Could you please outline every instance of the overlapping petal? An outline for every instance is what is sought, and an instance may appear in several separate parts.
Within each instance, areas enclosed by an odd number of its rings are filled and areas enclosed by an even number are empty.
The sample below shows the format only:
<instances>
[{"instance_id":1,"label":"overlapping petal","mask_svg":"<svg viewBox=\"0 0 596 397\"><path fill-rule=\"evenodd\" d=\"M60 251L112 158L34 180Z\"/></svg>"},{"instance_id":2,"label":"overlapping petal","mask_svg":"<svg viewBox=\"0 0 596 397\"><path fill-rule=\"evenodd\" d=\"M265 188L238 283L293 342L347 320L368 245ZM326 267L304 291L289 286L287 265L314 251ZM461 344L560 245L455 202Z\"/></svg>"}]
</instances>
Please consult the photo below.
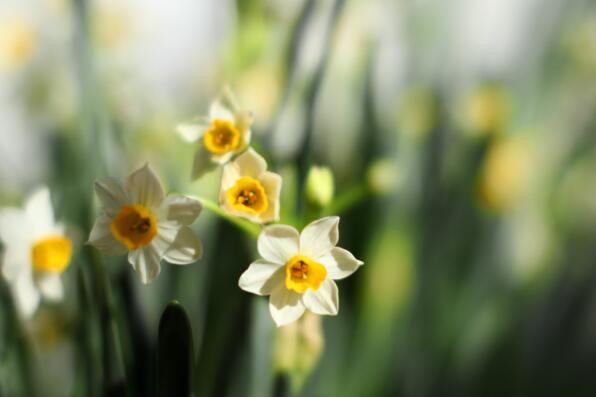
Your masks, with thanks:
<instances>
[{"instance_id":1,"label":"overlapping petal","mask_svg":"<svg viewBox=\"0 0 596 397\"><path fill-rule=\"evenodd\" d=\"M159 207L164 198L165 194L164 189L158 177L148 163L131 174L126 181L126 190L132 203L137 203L152 208Z\"/></svg>"},{"instance_id":2,"label":"overlapping petal","mask_svg":"<svg viewBox=\"0 0 596 397\"><path fill-rule=\"evenodd\" d=\"M189 227L185 226L179 229L174 240L164 255L165 260L172 264L184 265L192 263L200 259L203 253L203 247L201 241Z\"/></svg>"},{"instance_id":3,"label":"overlapping petal","mask_svg":"<svg viewBox=\"0 0 596 397\"><path fill-rule=\"evenodd\" d=\"M202 204L197 200L186 196L176 195L170 195L162 202L162 207L165 212L166 219L169 221L176 221L181 225L185 225L187 226L193 223L202 211Z\"/></svg>"},{"instance_id":4,"label":"overlapping petal","mask_svg":"<svg viewBox=\"0 0 596 397\"><path fill-rule=\"evenodd\" d=\"M283 283L285 275L284 268L278 264L268 262L264 260L257 260L250 265L241 276L239 280L239 287L244 290L259 295L270 295L276 287Z\"/></svg>"},{"instance_id":5,"label":"overlapping petal","mask_svg":"<svg viewBox=\"0 0 596 397\"><path fill-rule=\"evenodd\" d=\"M331 249L330 253L320 258L319 257L319 262L323 264L326 268L328 277L335 280L347 277L356 271L363 263L363 262L357 259L348 251L342 248L336 247Z\"/></svg>"},{"instance_id":6,"label":"overlapping petal","mask_svg":"<svg viewBox=\"0 0 596 397\"><path fill-rule=\"evenodd\" d=\"M299 252L299 234L297 230L290 226L284 225L272 225L263 229L258 238L257 245L259 254L266 260L272 263L283 265L293 256Z\"/></svg>"},{"instance_id":7,"label":"overlapping petal","mask_svg":"<svg viewBox=\"0 0 596 397\"><path fill-rule=\"evenodd\" d=\"M257 178L266 171L267 165L265 159L261 156L254 150L254 149L250 148L234 160L234 161L238 167L242 170L242 174L253 178Z\"/></svg>"},{"instance_id":8,"label":"overlapping petal","mask_svg":"<svg viewBox=\"0 0 596 397\"><path fill-rule=\"evenodd\" d=\"M329 253L333 247L335 247L339 238L338 224L339 226L339 217L335 216L329 216L312 222L304 228L300 236L300 249L301 253L314 259L316 259Z\"/></svg>"},{"instance_id":9,"label":"overlapping petal","mask_svg":"<svg viewBox=\"0 0 596 397\"><path fill-rule=\"evenodd\" d=\"M271 293L269 305L270 312L275 324L279 327L292 323L302 316L305 310L304 306L301 299L301 295L284 287L278 287Z\"/></svg>"},{"instance_id":10,"label":"overlapping petal","mask_svg":"<svg viewBox=\"0 0 596 397\"><path fill-rule=\"evenodd\" d=\"M129 252L128 259L134 270L138 273L142 283L147 284L151 282L159 274L161 269L160 264L160 256L153 245L149 245Z\"/></svg>"},{"instance_id":11,"label":"overlapping petal","mask_svg":"<svg viewBox=\"0 0 596 397\"><path fill-rule=\"evenodd\" d=\"M339 304L338 288L334 281L328 278L320 286L316 291L310 289L305 292L302 297L305 307L313 313L323 315L334 315L338 314Z\"/></svg>"},{"instance_id":12,"label":"overlapping petal","mask_svg":"<svg viewBox=\"0 0 596 397\"><path fill-rule=\"evenodd\" d=\"M127 252L126 246L116 239L111 232L111 226L112 218L106 215L100 215L96 220L89 237L88 244L93 246L106 255L121 255Z\"/></svg>"},{"instance_id":13,"label":"overlapping petal","mask_svg":"<svg viewBox=\"0 0 596 397\"><path fill-rule=\"evenodd\" d=\"M104 179L99 179L95 181L94 186L95 192L101 205L103 211L110 216L115 216L120 210L122 206L130 201L127 193L122 183L116 179L106 178Z\"/></svg>"}]
</instances>

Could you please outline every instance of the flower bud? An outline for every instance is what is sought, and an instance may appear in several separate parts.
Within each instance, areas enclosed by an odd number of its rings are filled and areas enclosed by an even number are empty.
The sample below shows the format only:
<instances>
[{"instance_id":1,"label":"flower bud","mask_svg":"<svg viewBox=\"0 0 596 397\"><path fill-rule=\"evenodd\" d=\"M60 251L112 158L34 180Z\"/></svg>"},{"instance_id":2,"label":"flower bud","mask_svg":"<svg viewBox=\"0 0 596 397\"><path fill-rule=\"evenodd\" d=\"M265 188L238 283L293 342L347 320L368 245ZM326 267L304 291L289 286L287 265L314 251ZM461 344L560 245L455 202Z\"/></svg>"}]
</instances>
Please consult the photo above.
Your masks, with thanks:
<instances>
[{"instance_id":1,"label":"flower bud","mask_svg":"<svg viewBox=\"0 0 596 397\"><path fill-rule=\"evenodd\" d=\"M314 369L319 360L324 347L324 343L320 316L306 311L303 317L295 322L277 329L274 345L274 364L275 370L289 375L293 392L298 393Z\"/></svg>"},{"instance_id":2,"label":"flower bud","mask_svg":"<svg viewBox=\"0 0 596 397\"><path fill-rule=\"evenodd\" d=\"M324 207L330 203L334 195L334 177L330 168L322 166L313 166L309 171L306 181L306 198L312 203L320 207Z\"/></svg>"},{"instance_id":3,"label":"flower bud","mask_svg":"<svg viewBox=\"0 0 596 397\"><path fill-rule=\"evenodd\" d=\"M392 192L399 185L399 173L395 163L392 159L386 158L384 159L380 159L373 162L367 172L367 182L372 192L376 194L386 194Z\"/></svg>"}]
</instances>

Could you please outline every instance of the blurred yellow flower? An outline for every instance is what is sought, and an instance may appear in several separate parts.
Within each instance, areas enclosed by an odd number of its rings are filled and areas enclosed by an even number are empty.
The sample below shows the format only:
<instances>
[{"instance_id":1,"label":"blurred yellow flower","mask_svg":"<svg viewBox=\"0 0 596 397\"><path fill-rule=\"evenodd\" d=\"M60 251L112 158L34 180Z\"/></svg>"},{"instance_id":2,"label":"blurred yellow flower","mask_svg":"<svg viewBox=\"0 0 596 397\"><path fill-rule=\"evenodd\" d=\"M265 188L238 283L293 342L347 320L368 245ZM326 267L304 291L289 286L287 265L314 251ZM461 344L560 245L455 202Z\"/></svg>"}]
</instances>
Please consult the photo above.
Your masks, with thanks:
<instances>
[{"instance_id":1,"label":"blurred yellow flower","mask_svg":"<svg viewBox=\"0 0 596 397\"><path fill-rule=\"evenodd\" d=\"M256 223L264 223L279 220L279 200L282 182L281 176L267 170L266 160L251 148L239 156L232 162L224 166L219 197L219 201L222 208L232 215L242 217Z\"/></svg>"},{"instance_id":2,"label":"blurred yellow flower","mask_svg":"<svg viewBox=\"0 0 596 397\"><path fill-rule=\"evenodd\" d=\"M525 139L518 137L500 138L490 145L481 171L478 192L479 198L482 204L489 209L498 211L508 209L517 202L525 191L531 170L532 161L529 146Z\"/></svg>"},{"instance_id":3,"label":"blurred yellow flower","mask_svg":"<svg viewBox=\"0 0 596 397\"><path fill-rule=\"evenodd\" d=\"M24 17L12 16L0 21L0 66L7 68L18 68L27 65L33 58L37 49L37 33L36 28L32 21Z\"/></svg>"},{"instance_id":4,"label":"blurred yellow flower","mask_svg":"<svg viewBox=\"0 0 596 397\"><path fill-rule=\"evenodd\" d=\"M243 290L259 295L270 295L269 309L275 323L279 326L290 324L300 318L306 309L316 314L325 315L336 315L339 308L338 290L334 280L345 278L357 270L364 263L357 259L348 251L336 246L339 239L339 217L331 216L314 221L305 227L301 233L292 227L285 225L274 225L264 228L258 238L258 250L263 259L253 262L240 278L239 285Z\"/></svg>"},{"instance_id":5,"label":"blurred yellow flower","mask_svg":"<svg viewBox=\"0 0 596 397\"><path fill-rule=\"evenodd\" d=\"M95 185L95 192L101 203L103 212L97 219L90 234L88 243L94 246L106 255L120 255L128 252L128 261L138 273L142 282L146 284L152 281L160 272L160 260L164 259L173 264L185 265L197 261L202 256L202 245L200 241L189 227L199 215L202 208L200 201L187 197L176 195L166 196L163 188L156 174L147 164L130 175L124 183L114 179L96 180Z\"/></svg>"},{"instance_id":6,"label":"blurred yellow flower","mask_svg":"<svg viewBox=\"0 0 596 397\"><path fill-rule=\"evenodd\" d=\"M25 204L24 210L13 208L5 208L0 211L0 239L5 247L2 259L2 274L9 284L13 292L16 306L19 312L25 317L32 315L38 306L40 299L40 295L49 300L62 300L63 290L60 275L66 268L70 262L73 248L71 240L65 235L64 226L55 222L49 191L47 188L42 188L31 195Z\"/></svg>"},{"instance_id":7,"label":"blurred yellow flower","mask_svg":"<svg viewBox=\"0 0 596 397\"><path fill-rule=\"evenodd\" d=\"M464 111L466 127L470 133L477 134L492 133L500 131L505 125L508 120L511 111L512 103L510 96L506 89L500 85L494 84L486 84L478 87L469 94L465 101L464 107Z\"/></svg>"},{"instance_id":8,"label":"blurred yellow flower","mask_svg":"<svg viewBox=\"0 0 596 397\"><path fill-rule=\"evenodd\" d=\"M241 152L249 145L251 137L251 127L253 120L251 112L240 108L230 90L226 88L220 97L210 107L209 117L200 117L189 123L184 123L177 126L177 131L180 136L187 141L196 144L198 147L195 155L192 173L192 178L196 179L214 167L229 162L233 156Z\"/></svg>"}]
</instances>

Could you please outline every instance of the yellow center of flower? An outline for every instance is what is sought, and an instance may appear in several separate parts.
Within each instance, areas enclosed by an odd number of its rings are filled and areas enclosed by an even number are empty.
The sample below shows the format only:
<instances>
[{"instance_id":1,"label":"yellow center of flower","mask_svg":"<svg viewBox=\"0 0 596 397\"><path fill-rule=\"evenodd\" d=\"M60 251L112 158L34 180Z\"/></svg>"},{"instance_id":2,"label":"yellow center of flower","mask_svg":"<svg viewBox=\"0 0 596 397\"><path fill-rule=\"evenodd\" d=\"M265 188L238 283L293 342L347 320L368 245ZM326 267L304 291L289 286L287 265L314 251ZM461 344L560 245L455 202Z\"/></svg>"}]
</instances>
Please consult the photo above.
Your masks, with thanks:
<instances>
[{"instance_id":1,"label":"yellow center of flower","mask_svg":"<svg viewBox=\"0 0 596 397\"><path fill-rule=\"evenodd\" d=\"M204 134L203 137L204 144L208 151L214 154L223 154L231 151L237 149L240 144L241 133L231 121L219 119L215 119Z\"/></svg>"},{"instance_id":2,"label":"yellow center of flower","mask_svg":"<svg viewBox=\"0 0 596 397\"><path fill-rule=\"evenodd\" d=\"M134 204L130 205L124 205L117 216L112 220L111 227L111 232L116 239L126 245L129 250L134 250L149 244L157 233L157 223L156 218L152 211L140 204Z\"/></svg>"},{"instance_id":3,"label":"yellow center of flower","mask_svg":"<svg viewBox=\"0 0 596 397\"><path fill-rule=\"evenodd\" d=\"M285 284L288 289L300 293L304 293L309 288L315 291L320 287L321 283L325 280L327 273L326 269L323 265L312 260L302 255L296 255L289 260L286 264L286 277Z\"/></svg>"},{"instance_id":4,"label":"yellow center of flower","mask_svg":"<svg viewBox=\"0 0 596 397\"><path fill-rule=\"evenodd\" d=\"M269 205L266 192L262 184L256 179L249 177L241 177L232 188L229 189L226 194L228 201L235 209L257 215L261 214L266 211Z\"/></svg>"},{"instance_id":5,"label":"yellow center of flower","mask_svg":"<svg viewBox=\"0 0 596 397\"><path fill-rule=\"evenodd\" d=\"M55 272L59 273L65 270L69 263L72 255L72 242L68 239L62 236L50 236L35 242L32 247L32 260L35 271L48 272Z\"/></svg>"}]
</instances>

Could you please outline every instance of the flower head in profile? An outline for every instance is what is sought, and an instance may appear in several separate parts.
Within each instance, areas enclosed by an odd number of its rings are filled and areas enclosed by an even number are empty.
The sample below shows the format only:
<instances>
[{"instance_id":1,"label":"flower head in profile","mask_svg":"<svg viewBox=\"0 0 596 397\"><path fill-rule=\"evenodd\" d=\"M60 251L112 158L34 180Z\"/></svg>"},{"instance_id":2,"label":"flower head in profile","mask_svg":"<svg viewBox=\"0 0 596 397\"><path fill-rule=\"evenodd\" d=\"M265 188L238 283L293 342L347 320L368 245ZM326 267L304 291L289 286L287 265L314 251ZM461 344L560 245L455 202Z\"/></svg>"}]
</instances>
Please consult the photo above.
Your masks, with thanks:
<instances>
[{"instance_id":1,"label":"flower head in profile","mask_svg":"<svg viewBox=\"0 0 596 397\"><path fill-rule=\"evenodd\" d=\"M339 307L338 290L334 280L345 278L358 269L363 263L355 258L349 251L336 246L339 236L338 228L339 217L333 216L320 219L307 225L300 234L292 227L284 225L274 225L264 228L258 239L258 250L262 258L252 263L240 277L239 285L243 290L260 295L270 295L269 307L273 319L277 326L283 326L300 318L306 309L316 314L325 315L336 315Z\"/></svg>"},{"instance_id":2,"label":"flower head in profile","mask_svg":"<svg viewBox=\"0 0 596 397\"><path fill-rule=\"evenodd\" d=\"M123 182L111 179L104 179L95 181L95 191L102 208L102 213L97 219L90 234L88 243L107 255L120 255L128 252L128 260L145 285L150 282L160 273L160 262L163 258L170 263L183 265L193 263L202 256L202 244L190 227L201 211L202 207L199 201L184 196L172 195L166 197L162 185L153 170L147 164L135 171Z\"/></svg>"},{"instance_id":3,"label":"flower head in profile","mask_svg":"<svg viewBox=\"0 0 596 397\"><path fill-rule=\"evenodd\" d=\"M54 301L61 300L63 295L63 288L60 276L70 263L73 249L72 242L65 234L64 226L55 222L50 193L47 188L42 188L31 195L26 202L24 210L16 208L5 208L0 211L0 239L4 247L2 259L2 274L10 286L14 297L17 310L25 317L31 316L39 305L40 297Z\"/></svg>"},{"instance_id":4,"label":"flower head in profile","mask_svg":"<svg viewBox=\"0 0 596 397\"><path fill-rule=\"evenodd\" d=\"M250 147L246 152L239 156L232 162L225 165L223 172L219 197L220 205L230 214L244 218L257 223L264 223L279 220L279 202L282 180L280 175L267 171L267 164L264 158L257 153Z\"/></svg>"},{"instance_id":5,"label":"flower head in profile","mask_svg":"<svg viewBox=\"0 0 596 397\"><path fill-rule=\"evenodd\" d=\"M193 163L192 178L195 179L216 166L224 164L231 160L233 156L241 152L249 145L251 137L251 127L253 119L250 111L240 108L230 90L226 88L220 97L212 103L208 117L199 117L195 121L178 125L176 130L182 138L189 142L197 144L197 148Z\"/></svg>"}]
</instances>

